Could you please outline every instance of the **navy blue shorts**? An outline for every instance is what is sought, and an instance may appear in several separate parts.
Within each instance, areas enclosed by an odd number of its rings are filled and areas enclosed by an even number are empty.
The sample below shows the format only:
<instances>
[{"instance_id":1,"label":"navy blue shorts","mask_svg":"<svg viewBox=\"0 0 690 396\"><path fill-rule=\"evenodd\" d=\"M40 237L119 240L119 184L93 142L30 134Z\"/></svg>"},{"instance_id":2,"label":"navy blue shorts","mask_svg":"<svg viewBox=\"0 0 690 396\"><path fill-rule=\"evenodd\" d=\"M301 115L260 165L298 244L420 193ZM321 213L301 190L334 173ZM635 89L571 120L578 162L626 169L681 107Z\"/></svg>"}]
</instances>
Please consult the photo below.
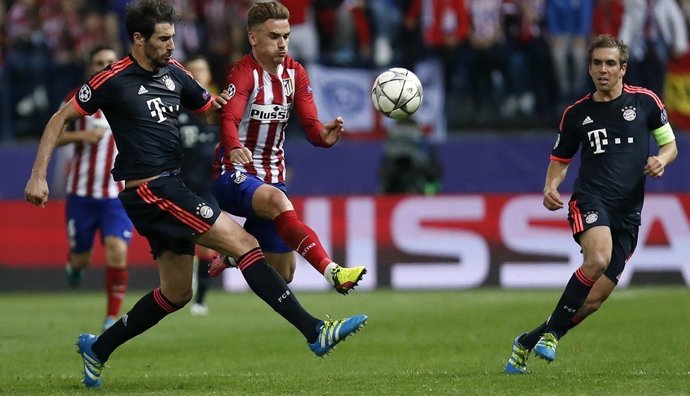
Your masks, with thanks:
<instances>
[{"instance_id":1,"label":"navy blue shorts","mask_svg":"<svg viewBox=\"0 0 690 396\"><path fill-rule=\"evenodd\" d=\"M227 171L217 179L213 180L213 193L221 209L236 216L247 218L244 226L245 230L257 239L261 248L264 252L277 253L285 253L293 251L282 239L278 233L273 220L260 217L254 210L252 206L252 201L255 191L262 185L267 183L255 176L237 171L233 173ZM270 184L279 189L287 195L285 183Z\"/></svg>"},{"instance_id":2,"label":"navy blue shorts","mask_svg":"<svg viewBox=\"0 0 690 396\"><path fill-rule=\"evenodd\" d=\"M125 210L139 233L147 239L151 247L151 253L155 258L164 251L171 251L177 254L195 255L195 237L209 230L221 213L220 209L215 201L205 199L197 195L188 188L179 174L158 177L135 188L124 189L119 195Z\"/></svg>"},{"instance_id":3,"label":"navy blue shorts","mask_svg":"<svg viewBox=\"0 0 690 396\"><path fill-rule=\"evenodd\" d=\"M611 260L604 274L616 284L625 267L627 260L633 255L638 239L640 212L621 214L611 210L599 200L590 196L574 196L569 203L568 219L575 239L579 244L580 235L585 231L596 226L608 226L611 232L613 245Z\"/></svg>"},{"instance_id":4,"label":"navy blue shorts","mask_svg":"<svg viewBox=\"0 0 690 396\"><path fill-rule=\"evenodd\" d=\"M113 236L121 239L129 244L131 239L133 226L124 209L121 202L116 198L99 198L81 197L71 194L66 197L66 214L68 239L71 253L78 254L92 251L95 234L99 229L102 244L106 236Z\"/></svg>"}]
</instances>

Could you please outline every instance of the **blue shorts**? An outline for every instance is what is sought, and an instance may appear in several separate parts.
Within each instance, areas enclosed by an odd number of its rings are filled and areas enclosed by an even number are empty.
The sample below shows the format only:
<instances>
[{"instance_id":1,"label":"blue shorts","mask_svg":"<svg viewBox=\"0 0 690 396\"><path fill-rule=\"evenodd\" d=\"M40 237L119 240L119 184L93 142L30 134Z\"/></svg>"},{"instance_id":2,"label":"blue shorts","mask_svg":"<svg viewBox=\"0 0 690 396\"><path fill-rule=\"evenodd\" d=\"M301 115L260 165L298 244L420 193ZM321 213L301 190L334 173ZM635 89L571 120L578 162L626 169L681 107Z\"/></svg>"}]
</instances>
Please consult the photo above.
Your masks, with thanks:
<instances>
[{"instance_id":1,"label":"blue shorts","mask_svg":"<svg viewBox=\"0 0 690 396\"><path fill-rule=\"evenodd\" d=\"M113 236L121 239L129 244L131 239L133 226L124 209L119 199L115 198L106 199L81 197L74 195L68 195L66 201L66 209L67 231L71 253L77 254L92 251L94 238L96 230L100 230L101 242L108 236Z\"/></svg>"},{"instance_id":2,"label":"blue shorts","mask_svg":"<svg viewBox=\"0 0 690 396\"><path fill-rule=\"evenodd\" d=\"M255 237L259 243L262 250L271 253L285 253L293 251L282 239L278 233L273 220L260 217L254 210L252 206L252 199L255 192L260 186L267 183L253 175L238 172L232 173L228 172L213 181L213 193L221 209L234 215L247 218L244 226L245 230ZM270 184L279 189L287 195L287 190L284 183Z\"/></svg>"}]
</instances>

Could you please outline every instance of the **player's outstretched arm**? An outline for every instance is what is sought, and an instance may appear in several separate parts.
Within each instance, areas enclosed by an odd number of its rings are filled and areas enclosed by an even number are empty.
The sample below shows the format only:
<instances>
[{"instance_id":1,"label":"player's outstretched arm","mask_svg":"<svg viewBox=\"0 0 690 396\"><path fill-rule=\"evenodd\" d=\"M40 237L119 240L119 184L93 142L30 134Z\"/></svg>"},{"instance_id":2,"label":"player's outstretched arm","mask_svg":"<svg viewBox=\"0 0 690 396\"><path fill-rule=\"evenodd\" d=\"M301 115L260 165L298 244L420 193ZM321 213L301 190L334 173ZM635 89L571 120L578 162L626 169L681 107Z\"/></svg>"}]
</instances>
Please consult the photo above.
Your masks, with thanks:
<instances>
[{"instance_id":1,"label":"player's outstretched arm","mask_svg":"<svg viewBox=\"0 0 690 396\"><path fill-rule=\"evenodd\" d=\"M338 142L341 137L344 130L344 121L342 117L338 116L334 120L333 122L325 124L324 128L321 132L321 138L326 147L332 146Z\"/></svg>"},{"instance_id":2,"label":"player's outstretched arm","mask_svg":"<svg viewBox=\"0 0 690 396\"><path fill-rule=\"evenodd\" d=\"M222 108L231 98L227 90L223 90L219 95L213 98L213 102L210 108L203 114L202 118L205 123L209 125L218 125L220 120L221 114L220 112Z\"/></svg>"},{"instance_id":3,"label":"player's outstretched arm","mask_svg":"<svg viewBox=\"0 0 690 396\"><path fill-rule=\"evenodd\" d=\"M672 162L677 156L678 152L675 140L672 141L660 147L659 152L656 156L652 156L647 159L647 163L644 168L644 175L651 176L657 178L662 177L666 166Z\"/></svg>"},{"instance_id":4,"label":"player's outstretched arm","mask_svg":"<svg viewBox=\"0 0 690 396\"><path fill-rule=\"evenodd\" d=\"M66 124L82 116L71 103L67 103L56 112L47 123L41 138L30 178L27 183L25 190L25 199L35 205L44 207L47 201L49 193L46 177L48 165L53 152L62 133Z\"/></svg>"}]
</instances>

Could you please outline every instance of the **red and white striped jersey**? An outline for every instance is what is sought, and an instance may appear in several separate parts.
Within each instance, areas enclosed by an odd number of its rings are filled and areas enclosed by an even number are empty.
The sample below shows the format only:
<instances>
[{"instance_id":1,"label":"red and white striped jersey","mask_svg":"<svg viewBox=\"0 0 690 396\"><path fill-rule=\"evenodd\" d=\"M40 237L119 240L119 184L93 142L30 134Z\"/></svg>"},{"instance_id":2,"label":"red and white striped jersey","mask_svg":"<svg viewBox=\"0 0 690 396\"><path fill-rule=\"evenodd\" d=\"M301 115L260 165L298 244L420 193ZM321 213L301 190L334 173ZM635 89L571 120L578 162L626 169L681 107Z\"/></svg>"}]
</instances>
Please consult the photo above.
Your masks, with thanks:
<instances>
[{"instance_id":1,"label":"red and white striped jersey","mask_svg":"<svg viewBox=\"0 0 690 396\"><path fill-rule=\"evenodd\" d=\"M242 58L233 68L229 74L226 86L231 98L222 110L221 131L220 143L217 149L214 167L214 178L228 171L240 171L255 175L268 183L284 182L285 178L285 163L283 145L285 138L285 130L291 111L295 111L301 125L305 129L308 140L316 146L325 146L319 133L324 127L319 120L308 75L302 65L288 56L275 74L267 73L251 54ZM231 163L225 154L234 148L247 147L253 154L253 162L245 165Z\"/></svg>"},{"instance_id":2,"label":"red and white striped jersey","mask_svg":"<svg viewBox=\"0 0 690 396\"><path fill-rule=\"evenodd\" d=\"M92 115L83 117L76 121L73 130L88 130L100 127L105 128L105 133L98 143L93 144L85 142L74 142L74 153L70 162L67 176L66 193L82 197L99 198L117 198L118 193L124 188L123 182L115 182L111 174L117 150L111 129L101 109ZM70 133L69 129L64 133Z\"/></svg>"}]
</instances>

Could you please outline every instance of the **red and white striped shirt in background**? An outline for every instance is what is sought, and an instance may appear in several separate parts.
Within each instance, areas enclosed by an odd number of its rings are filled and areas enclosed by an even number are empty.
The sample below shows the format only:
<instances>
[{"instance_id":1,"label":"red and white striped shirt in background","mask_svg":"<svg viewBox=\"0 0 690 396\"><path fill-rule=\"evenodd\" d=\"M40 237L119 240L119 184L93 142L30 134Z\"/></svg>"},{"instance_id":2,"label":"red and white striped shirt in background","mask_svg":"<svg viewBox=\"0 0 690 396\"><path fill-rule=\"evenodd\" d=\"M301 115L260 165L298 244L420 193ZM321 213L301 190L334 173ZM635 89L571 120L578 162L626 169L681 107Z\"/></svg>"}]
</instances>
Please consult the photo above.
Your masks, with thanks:
<instances>
[{"instance_id":1,"label":"red and white striped shirt in background","mask_svg":"<svg viewBox=\"0 0 690 396\"><path fill-rule=\"evenodd\" d=\"M240 171L254 175L268 183L285 182L285 170L283 144L285 139L285 128L293 108L310 142L317 146L325 146L319 134L324 127L319 120L309 79L303 66L288 56L275 75L263 69L252 55L246 55L235 66L229 75L226 87L231 97L227 105L222 108L221 133L221 141L217 150L213 173L216 177L227 171ZM245 165L233 163L226 157L226 152L242 146L248 148L253 154L253 162Z\"/></svg>"},{"instance_id":2,"label":"red and white striped shirt in background","mask_svg":"<svg viewBox=\"0 0 690 396\"><path fill-rule=\"evenodd\" d=\"M96 143L78 142L74 143L74 151L69 165L66 184L66 193L82 197L99 198L117 198L118 193L124 188L123 182L115 182L111 174L117 150L111 129L101 109L92 115L80 118L75 123L73 130L91 130L98 127L105 128L104 136ZM64 133L70 133L69 129Z\"/></svg>"}]
</instances>

